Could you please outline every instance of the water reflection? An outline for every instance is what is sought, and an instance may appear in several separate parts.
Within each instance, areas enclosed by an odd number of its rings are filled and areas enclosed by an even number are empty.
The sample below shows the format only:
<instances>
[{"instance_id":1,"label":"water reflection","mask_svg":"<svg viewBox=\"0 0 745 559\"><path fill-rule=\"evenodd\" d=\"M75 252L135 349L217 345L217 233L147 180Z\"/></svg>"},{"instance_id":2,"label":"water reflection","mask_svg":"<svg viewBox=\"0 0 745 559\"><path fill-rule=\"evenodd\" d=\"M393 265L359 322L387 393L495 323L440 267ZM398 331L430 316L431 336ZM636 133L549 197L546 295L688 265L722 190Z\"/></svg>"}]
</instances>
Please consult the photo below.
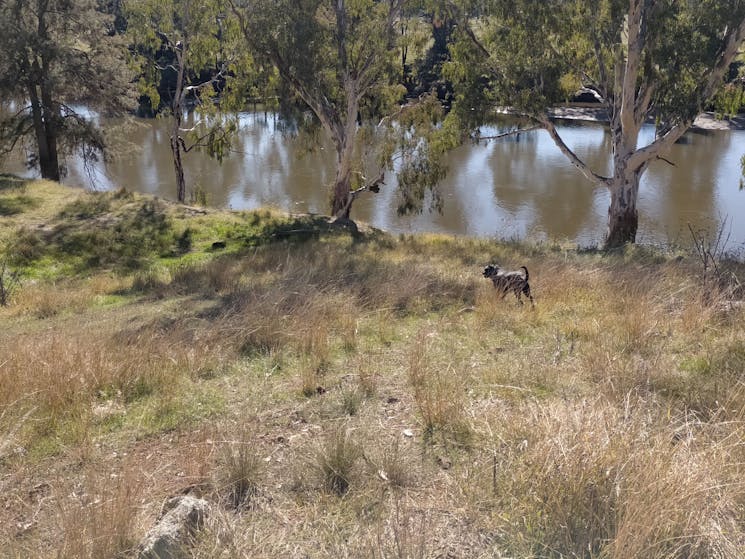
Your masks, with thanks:
<instances>
[{"instance_id":1,"label":"water reflection","mask_svg":"<svg viewBox=\"0 0 745 559\"><path fill-rule=\"evenodd\" d=\"M354 205L352 217L393 232L431 231L463 235L569 240L585 245L602 242L609 199L606 189L593 187L568 161L545 132L538 130L498 140L459 148L449 155L449 174L440 187L445 201L443 214L431 213L405 217L398 217L395 178L389 175L380 194L361 197ZM690 132L664 156L667 161L654 161L641 181L639 241L661 243L688 240L687 223L714 231L726 218L734 249L745 244L745 192L739 191L740 159L745 151L745 132ZM212 206L242 209L270 206L293 212L326 213L329 187L334 177L335 156L330 144L310 153L298 142L284 135L274 115L252 112L240 116L240 135L230 156L221 166L200 153L191 153L185 158L187 186L204 189ZM150 120L127 131L126 140L136 147L105 167L99 165L93 169L94 186L105 189L121 186L173 199L175 191L166 120ZM601 124L565 122L558 127L567 144L597 172L606 174L610 165L610 135ZM80 160L68 161L69 173L65 183L90 186L89 175ZM652 126L643 128L639 144L651 142L655 136ZM11 161L10 170L17 172L23 167ZM484 135L496 132L486 129Z\"/></svg>"}]
</instances>

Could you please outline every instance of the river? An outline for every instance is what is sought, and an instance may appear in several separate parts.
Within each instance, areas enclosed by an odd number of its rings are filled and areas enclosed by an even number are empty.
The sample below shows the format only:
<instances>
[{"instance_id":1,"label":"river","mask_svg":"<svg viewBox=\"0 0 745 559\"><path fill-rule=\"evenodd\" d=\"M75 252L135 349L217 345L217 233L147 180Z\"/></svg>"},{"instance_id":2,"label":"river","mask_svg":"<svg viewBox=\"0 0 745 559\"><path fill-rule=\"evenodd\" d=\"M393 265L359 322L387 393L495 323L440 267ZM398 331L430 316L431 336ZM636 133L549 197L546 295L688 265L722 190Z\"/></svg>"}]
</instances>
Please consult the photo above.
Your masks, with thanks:
<instances>
[{"instance_id":1,"label":"river","mask_svg":"<svg viewBox=\"0 0 745 559\"><path fill-rule=\"evenodd\" d=\"M396 178L389 174L379 194L365 194L354 203L352 218L394 233L431 232L485 237L567 241L588 247L602 243L609 200L607 189L593 187L568 161L544 131L538 130L499 140L462 146L448 156L449 173L440 186L444 201L444 212L401 217L396 214ZM689 244L688 224L715 234L723 225L731 251L742 251L745 246L745 192L739 189L741 157L745 154L745 131L691 130L666 156L668 162L655 161L643 177L640 189L638 242L656 244ZM334 151L327 147L309 153L296 141L281 132L275 117L262 113L241 114L239 135L232 154L220 165L199 152L185 155L187 190L197 185L206 192L209 206L246 210L269 205L290 212L327 213L328 188L334 176ZM69 159L65 183L99 189L126 188L171 199L176 197L166 120L147 120L126 129L116 161L87 170L80 159ZM603 124L562 120L558 129L569 146L600 173L607 172L610 160L610 137ZM643 127L640 144L650 143L654 137L653 126ZM22 171L21 165L10 163L11 171Z\"/></svg>"}]
</instances>

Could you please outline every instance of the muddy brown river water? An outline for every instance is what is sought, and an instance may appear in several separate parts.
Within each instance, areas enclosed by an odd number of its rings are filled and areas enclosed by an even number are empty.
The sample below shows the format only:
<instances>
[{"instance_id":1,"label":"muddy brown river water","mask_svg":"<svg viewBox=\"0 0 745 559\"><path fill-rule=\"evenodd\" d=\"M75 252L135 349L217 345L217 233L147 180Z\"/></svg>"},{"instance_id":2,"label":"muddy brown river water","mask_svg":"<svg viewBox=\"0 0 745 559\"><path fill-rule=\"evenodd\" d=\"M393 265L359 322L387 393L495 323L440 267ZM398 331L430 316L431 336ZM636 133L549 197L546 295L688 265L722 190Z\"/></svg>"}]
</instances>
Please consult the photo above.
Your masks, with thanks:
<instances>
[{"instance_id":1,"label":"muddy brown river water","mask_svg":"<svg viewBox=\"0 0 745 559\"><path fill-rule=\"evenodd\" d=\"M396 180L390 173L380 193L361 197L352 209L352 218L392 232L437 232L484 237L571 241L584 246L602 243L609 198L606 190L594 187L571 166L545 132L539 130L484 144L462 146L448 156L449 174L440 186L444 201L444 212L401 217L396 214ZM733 252L745 247L745 192L739 189L741 175L740 160L745 153L745 130L695 130L690 130L665 158L671 163L656 161L644 175L640 190L640 222L638 242L661 244L689 242L688 224L714 232L724 224ZM242 114L240 132L232 154L222 165L197 152L186 155L187 187L199 186L206 192L211 206L239 209L273 206L289 212L327 213L327 187L334 177L334 153L329 147L309 153L293 139L281 133L275 117L261 113ZM176 197L166 121L147 120L127 131L128 149L108 166L98 165L88 171L79 159L68 160L67 184L104 189L123 187L168 198ZM601 173L609 169L610 137L602 123L562 120L559 128L569 146ZM654 127L644 127L639 143L647 144L654 138ZM9 170L22 171L18 161Z\"/></svg>"}]
</instances>

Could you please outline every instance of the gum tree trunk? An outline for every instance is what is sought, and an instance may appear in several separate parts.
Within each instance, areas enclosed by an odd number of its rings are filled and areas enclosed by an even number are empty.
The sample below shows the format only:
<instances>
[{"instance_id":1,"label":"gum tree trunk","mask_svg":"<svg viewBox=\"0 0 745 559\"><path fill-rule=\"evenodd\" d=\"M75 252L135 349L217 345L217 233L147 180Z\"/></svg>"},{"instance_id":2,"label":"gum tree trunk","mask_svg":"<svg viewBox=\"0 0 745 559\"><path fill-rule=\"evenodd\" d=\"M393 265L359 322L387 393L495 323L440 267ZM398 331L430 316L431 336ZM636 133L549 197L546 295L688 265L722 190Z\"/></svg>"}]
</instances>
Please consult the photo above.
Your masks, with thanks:
<instances>
[{"instance_id":1,"label":"gum tree trunk","mask_svg":"<svg viewBox=\"0 0 745 559\"><path fill-rule=\"evenodd\" d=\"M350 218L351 208L353 200L351 189L352 166L353 152L353 140L354 136L349 136L349 131L345 131L342 138L337 141L337 167L333 189L332 191L331 210L332 215L336 218L345 220Z\"/></svg>"},{"instance_id":2,"label":"gum tree trunk","mask_svg":"<svg viewBox=\"0 0 745 559\"><path fill-rule=\"evenodd\" d=\"M637 204L639 184L639 176L634 172L631 177L616 179L609 184L609 188L611 196L611 201L608 212L607 232L605 242L605 248L616 248L625 244L635 242L638 228L638 221Z\"/></svg>"},{"instance_id":3,"label":"gum tree trunk","mask_svg":"<svg viewBox=\"0 0 745 559\"><path fill-rule=\"evenodd\" d=\"M332 193L332 215L338 219L349 219L351 211L351 174L348 167L344 168L340 166L337 170L335 181Z\"/></svg>"},{"instance_id":4,"label":"gum tree trunk","mask_svg":"<svg viewBox=\"0 0 745 559\"><path fill-rule=\"evenodd\" d=\"M186 189L185 180L184 169L181 154L181 147L179 141L178 131L177 131L171 135L170 142L176 179L177 191L177 198L178 202L183 203L185 202ZM178 130L178 125L176 127Z\"/></svg>"},{"instance_id":5,"label":"gum tree trunk","mask_svg":"<svg viewBox=\"0 0 745 559\"><path fill-rule=\"evenodd\" d=\"M336 219L346 220L350 218L351 208L354 198L351 188L355 141L357 133L357 118L359 106L358 83L348 76L345 82L346 96L345 94L346 106L345 117L343 122L338 123L336 127L329 126L336 146L337 156L337 169L332 193L331 212Z\"/></svg>"}]
</instances>

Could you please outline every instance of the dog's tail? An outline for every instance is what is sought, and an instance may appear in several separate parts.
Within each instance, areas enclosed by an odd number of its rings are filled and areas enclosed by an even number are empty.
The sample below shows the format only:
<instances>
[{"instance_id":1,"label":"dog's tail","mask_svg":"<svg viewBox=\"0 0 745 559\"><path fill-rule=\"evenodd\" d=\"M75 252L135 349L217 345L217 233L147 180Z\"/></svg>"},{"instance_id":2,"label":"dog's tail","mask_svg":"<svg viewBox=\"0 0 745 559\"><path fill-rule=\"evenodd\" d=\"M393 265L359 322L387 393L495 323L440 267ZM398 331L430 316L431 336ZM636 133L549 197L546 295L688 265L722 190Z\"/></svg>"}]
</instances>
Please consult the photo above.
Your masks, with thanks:
<instances>
[{"instance_id":1,"label":"dog's tail","mask_svg":"<svg viewBox=\"0 0 745 559\"><path fill-rule=\"evenodd\" d=\"M528 281L529 279L529 274L528 270L526 266L521 266L521 269L524 270L525 280Z\"/></svg>"}]
</instances>

